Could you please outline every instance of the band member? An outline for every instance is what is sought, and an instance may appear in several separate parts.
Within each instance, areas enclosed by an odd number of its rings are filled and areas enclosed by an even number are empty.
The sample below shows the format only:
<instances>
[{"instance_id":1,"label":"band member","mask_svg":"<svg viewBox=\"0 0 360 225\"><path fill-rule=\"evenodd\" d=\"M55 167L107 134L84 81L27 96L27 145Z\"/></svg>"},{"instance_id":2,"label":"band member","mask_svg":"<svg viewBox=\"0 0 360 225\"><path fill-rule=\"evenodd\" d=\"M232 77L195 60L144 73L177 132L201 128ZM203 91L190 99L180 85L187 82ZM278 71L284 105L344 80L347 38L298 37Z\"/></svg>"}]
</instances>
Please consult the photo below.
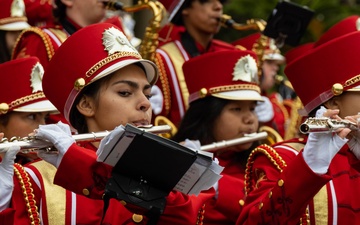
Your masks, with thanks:
<instances>
[{"instance_id":1,"label":"band member","mask_svg":"<svg viewBox=\"0 0 360 225\"><path fill-rule=\"evenodd\" d=\"M209 0L201 1L195 0L173 1L165 0L161 2L169 12L169 24L162 29L159 34L159 47L157 50L156 62L160 71L160 77L153 89L154 98L151 99L152 104L155 115L165 116L177 127L188 106L188 101L189 93L182 69L182 64L189 59L205 53L223 50L231 50L235 47L219 40L214 39L214 35L220 31L220 24L219 20L223 13L223 1L215 0Z\"/></svg>"},{"instance_id":2,"label":"band member","mask_svg":"<svg viewBox=\"0 0 360 225\"><path fill-rule=\"evenodd\" d=\"M272 147L266 146L260 146L251 153L247 167L246 182L246 203L236 224L357 224L360 220L360 213L354 209L359 208L358 194L360 173L348 162L358 162L359 150L358 133L346 128L340 128L333 132L317 133L310 133L307 140L299 139L276 145ZM360 111L360 107L357 103L360 99L359 78L360 68L357 63L360 48L358 44L360 40L360 33L357 28L359 16L351 16L339 22L328 31L305 53L293 59L291 63L286 66L285 73L294 87L304 106L302 114L314 117L326 117L334 119L350 119ZM339 57L335 56L334 51Z\"/></svg>"},{"instance_id":3,"label":"band member","mask_svg":"<svg viewBox=\"0 0 360 225\"><path fill-rule=\"evenodd\" d=\"M23 0L5 0L1 2L0 17L0 63L2 63L11 60L11 54L13 50L16 40L20 34L22 30L31 27L27 22L27 18L25 12L25 6Z\"/></svg>"},{"instance_id":4,"label":"band member","mask_svg":"<svg viewBox=\"0 0 360 225\"><path fill-rule=\"evenodd\" d=\"M106 9L103 2L95 0L73 1L55 0L53 3L53 16L52 21L44 19L46 20L46 25L41 27L32 27L23 31L20 35L14 47L14 50L12 54L12 58L22 58L32 56L38 57L43 67L46 68L53 55L59 47L67 38L78 30L88 25L100 22L105 18ZM55 123L59 121L66 123L66 120L60 115L54 115L51 115L47 123ZM113 18L109 18L116 26L121 26L120 20L114 20ZM43 14L48 8L45 4L40 7L44 7ZM40 18L35 17L34 20L39 20Z\"/></svg>"},{"instance_id":5,"label":"band member","mask_svg":"<svg viewBox=\"0 0 360 225\"><path fill-rule=\"evenodd\" d=\"M259 33L255 33L240 39L232 43L237 47L241 49L245 48L257 52L261 58L259 61L259 66L261 70L260 79L260 86L264 102L259 104L256 111L260 122L264 125L274 128L284 139L286 127L289 121L289 115L291 111L291 102L295 96L291 96L294 92L291 90L290 96L282 96L277 90L277 80L276 78L280 69L285 63L285 58L281 53L279 48L275 44L275 40L271 38L264 36Z\"/></svg>"},{"instance_id":6,"label":"band member","mask_svg":"<svg viewBox=\"0 0 360 225\"><path fill-rule=\"evenodd\" d=\"M178 141L187 139L194 140L199 140L202 145L238 138L251 133L256 133L258 129L258 121L255 111L255 107L258 101L262 101L258 79L256 59L257 58L254 52L250 51L228 50L230 51L221 51L205 54L192 59L184 63L183 68L184 74L187 82L190 95L189 102L189 107L184 116L180 124L178 131L172 139ZM250 141L246 143L230 147L219 149L214 152L215 156L218 160L220 165L224 167L222 174L223 177L218 181L216 197L206 202L203 207L203 224L234 224L240 212L243 203L244 195L244 178L246 161L252 149L258 145L258 141ZM221 67L218 65L221 60Z\"/></svg>"},{"instance_id":7,"label":"band member","mask_svg":"<svg viewBox=\"0 0 360 225\"><path fill-rule=\"evenodd\" d=\"M58 110L46 99L44 94L42 91L42 81L41 81L44 71L37 58L35 57L28 57L30 58L13 60L0 64L1 78L1 82L3 86L0 90L0 132L4 133L4 137L10 140L17 137L25 137L40 125L44 125L49 114ZM19 153L17 157L16 162L23 164L38 157L35 153L23 154L25 153Z\"/></svg>"},{"instance_id":8,"label":"band member","mask_svg":"<svg viewBox=\"0 0 360 225\"><path fill-rule=\"evenodd\" d=\"M80 133L112 130L117 126L129 123L136 125L149 125L151 120L151 106L149 101L151 88L158 78L157 67L150 61L144 60L119 29L108 23L99 23L84 28L71 35L59 48L50 62L43 79L44 93L53 104L61 111L72 126ZM37 203L49 202L46 208L39 206L44 224L50 223L55 219L65 224L75 221L79 224L109 224L146 224L153 221L153 217L129 211L131 209L137 212L129 203L124 206L120 201L112 199L103 218L104 204L102 200L106 181L110 177L112 168L105 164L97 161L96 150L100 142L94 142L76 143L71 135L69 126L62 123L40 126L36 133L36 137L52 142L57 149L59 154L48 154L44 152L39 152L40 156L49 163L42 162L32 164L33 169L39 171L34 175L40 175L42 182L40 187L33 183ZM199 195L198 197L185 195L175 191L168 194L166 207L157 224L195 224L199 210L204 201L213 196L214 192L211 188L209 193ZM67 191L59 186L64 187L75 192ZM58 193L54 197L51 193ZM41 191L39 196L36 191Z\"/></svg>"}]
</instances>

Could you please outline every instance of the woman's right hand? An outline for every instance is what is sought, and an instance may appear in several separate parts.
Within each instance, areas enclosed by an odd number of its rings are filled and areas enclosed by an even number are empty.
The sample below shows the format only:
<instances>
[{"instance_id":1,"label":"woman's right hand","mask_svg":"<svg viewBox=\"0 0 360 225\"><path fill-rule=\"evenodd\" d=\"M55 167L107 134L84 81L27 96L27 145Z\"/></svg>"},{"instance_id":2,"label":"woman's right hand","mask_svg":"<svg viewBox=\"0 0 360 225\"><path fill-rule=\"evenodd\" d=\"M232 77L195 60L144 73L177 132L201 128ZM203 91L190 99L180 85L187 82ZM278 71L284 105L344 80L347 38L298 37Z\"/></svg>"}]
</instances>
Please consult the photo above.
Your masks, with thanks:
<instances>
[{"instance_id":1,"label":"woman's right hand","mask_svg":"<svg viewBox=\"0 0 360 225\"><path fill-rule=\"evenodd\" d=\"M351 130L347 128L339 128L337 132L317 133L310 133L306 144L303 151L303 156L305 161L312 170L314 172L320 175L326 173L331 162L333 158L339 151L349 140L345 137L350 133ZM317 117L326 117L334 119L340 119L339 115L338 117L339 110L333 110L321 108L317 113Z\"/></svg>"},{"instance_id":2,"label":"woman's right hand","mask_svg":"<svg viewBox=\"0 0 360 225\"><path fill-rule=\"evenodd\" d=\"M16 157L16 155L19 151L21 146L17 146L13 145L6 150L6 152L1 155L0 172L0 211L7 209L5 208L9 208L12 196L12 193L14 186L13 178L14 174L14 161ZM4 133L0 133L0 139L2 139Z\"/></svg>"}]
</instances>

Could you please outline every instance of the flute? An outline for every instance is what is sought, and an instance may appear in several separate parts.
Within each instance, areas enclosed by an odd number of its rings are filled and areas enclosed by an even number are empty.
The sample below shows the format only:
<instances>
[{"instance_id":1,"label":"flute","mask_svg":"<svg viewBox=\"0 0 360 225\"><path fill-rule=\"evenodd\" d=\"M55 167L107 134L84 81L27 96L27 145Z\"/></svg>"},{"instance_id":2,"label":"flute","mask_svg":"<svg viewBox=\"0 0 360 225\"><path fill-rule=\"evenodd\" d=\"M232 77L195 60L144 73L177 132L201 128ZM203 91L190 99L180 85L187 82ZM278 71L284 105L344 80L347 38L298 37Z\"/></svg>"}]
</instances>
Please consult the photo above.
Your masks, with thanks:
<instances>
[{"instance_id":1,"label":"flute","mask_svg":"<svg viewBox=\"0 0 360 225\"><path fill-rule=\"evenodd\" d=\"M12 138L9 143L6 138L2 139L0 143L0 153L6 152L9 147L14 146L20 146L20 152L27 153L40 150L50 152L57 152L57 150L53 148L53 144L49 141L38 139L34 136L30 136L22 138ZM88 141L92 142L99 141L109 134L112 131L103 131L99 132L95 132L83 134L76 134L72 136L76 142L83 141ZM157 134L166 133L171 131L171 127L169 125L165 125L155 126L150 125L148 126L144 126L136 127L143 131L152 133Z\"/></svg>"},{"instance_id":2,"label":"flute","mask_svg":"<svg viewBox=\"0 0 360 225\"><path fill-rule=\"evenodd\" d=\"M57 150L52 148L52 143L32 137L26 137L23 141L0 143L0 153L6 152L8 147L10 147L13 145L17 145L21 147L21 152L26 153L32 151L36 151L41 150L51 152L57 152ZM247 134L243 137L230 140L226 140L206 145L201 146L200 150L210 152L212 152L222 148L255 141L264 139L268 136L267 132L261 132L259 133ZM104 132L99 132L83 134L73 135L71 136L77 141L99 141L111 132L107 131L102 131ZM145 131L157 134L168 132L171 130L171 127L167 125L163 125L159 126L155 126L151 128L139 128Z\"/></svg>"},{"instance_id":3,"label":"flute","mask_svg":"<svg viewBox=\"0 0 360 225\"><path fill-rule=\"evenodd\" d=\"M267 132L261 132L259 133L245 134L244 137L234 139L230 140L226 140L206 145L201 146L201 150L204 151L212 152L222 148L246 143L264 139L268 136Z\"/></svg>"},{"instance_id":4,"label":"flute","mask_svg":"<svg viewBox=\"0 0 360 225\"><path fill-rule=\"evenodd\" d=\"M342 128L348 128L352 130L356 130L359 129L357 124L352 122L348 120L337 120L324 117L319 118L315 118L311 117L312 118L308 118L305 122L300 125L299 129L301 133L306 134L316 132L324 132L322 133L331 132L336 132L337 129Z\"/></svg>"}]
</instances>

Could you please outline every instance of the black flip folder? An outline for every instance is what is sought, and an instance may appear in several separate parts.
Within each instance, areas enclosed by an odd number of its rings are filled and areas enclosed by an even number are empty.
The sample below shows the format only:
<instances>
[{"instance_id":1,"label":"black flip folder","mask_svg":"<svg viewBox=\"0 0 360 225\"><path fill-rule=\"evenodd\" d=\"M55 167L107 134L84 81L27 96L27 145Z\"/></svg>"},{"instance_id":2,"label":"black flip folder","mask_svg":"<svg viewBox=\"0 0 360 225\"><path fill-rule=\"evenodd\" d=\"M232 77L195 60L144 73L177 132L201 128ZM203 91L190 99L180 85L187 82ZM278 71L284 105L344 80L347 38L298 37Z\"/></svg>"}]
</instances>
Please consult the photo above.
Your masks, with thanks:
<instances>
[{"instance_id":1,"label":"black flip folder","mask_svg":"<svg viewBox=\"0 0 360 225\"><path fill-rule=\"evenodd\" d=\"M166 196L177 186L181 186L181 182L188 184L186 174L189 173L189 180L195 177L202 175L203 171L192 170L191 168L195 161L200 162L204 168L208 168L212 163L212 157L208 155L200 154L195 150L186 147L176 142L142 130L130 125L125 125L125 131L115 141L105 155L102 161L116 163L112 171L112 177L108 181L106 186L105 195L109 198L115 198L137 206L149 211L156 211L162 213L166 203ZM119 161L113 161L114 159Z\"/></svg>"}]
</instances>

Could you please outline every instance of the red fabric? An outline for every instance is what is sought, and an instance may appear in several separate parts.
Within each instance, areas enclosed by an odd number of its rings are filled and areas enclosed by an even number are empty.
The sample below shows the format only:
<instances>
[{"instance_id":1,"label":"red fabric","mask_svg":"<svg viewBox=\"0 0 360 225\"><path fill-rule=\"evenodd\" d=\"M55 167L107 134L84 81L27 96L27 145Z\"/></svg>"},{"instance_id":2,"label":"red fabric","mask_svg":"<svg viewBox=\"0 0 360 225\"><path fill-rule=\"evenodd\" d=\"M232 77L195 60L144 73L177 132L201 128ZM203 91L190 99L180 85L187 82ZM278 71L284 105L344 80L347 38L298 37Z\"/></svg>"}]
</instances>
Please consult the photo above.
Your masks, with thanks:
<instances>
[{"instance_id":1,"label":"red fabric","mask_svg":"<svg viewBox=\"0 0 360 225\"><path fill-rule=\"evenodd\" d=\"M104 191L105 184L110 175L112 167L96 161L96 153L85 149L74 144L70 148L63 158L55 177L54 183L81 195L84 188L88 189L91 193L87 197L94 199L102 199ZM214 196L214 191L210 190L199 195L198 197L185 195L179 192L172 192L168 195L165 209L159 220L158 224L162 224L166 225L171 224L182 224L186 225L191 224L195 224L198 211L205 201L206 201ZM104 222L111 224L136 224L131 220L133 213L131 212L117 201L112 200L106 214L106 220ZM145 224L148 219L145 215L144 220L141 224ZM86 147L96 149L92 146L87 144ZM79 171L76 173L70 171L72 171ZM80 163L73 163L75 162L82 162Z\"/></svg>"},{"instance_id":2,"label":"red fabric","mask_svg":"<svg viewBox=\"0 0 360 225\"><path fill-rule=\"evenodd\" d=\"M213 198L205 203L205 211L204 224L208 225L229 224L234 224L240 213L241 207L239 201L245 197L244 182L244 178L245 170L239 163L237 159L236 153L232 152L227 152L217 157L220 165L224 167L224 169L221 175L223 176L218 183L218 195L216 199Z\"/></svg>"},{"instance_id":3,"label":"red fabric","mask_svg":"<svg viewBox=\"0 0 360 225\"><path fill-rule=\"evenodd\" d=\"M180 108L186 109L182 95L180 86L172 81L174 79L178 79L178 75L176 74L176 70L174 70L174 65L178 63L178 62L166 60L172 56L178 61L187 61L190 57L189 53L184 50L184 47L180 41L181 35L185 32L185 28L182 26L178 26L171 24L164 27L162 32L160 32L163 41L161 42L157 51L157 55L158 61L156 62L159 68L160 72L160 77L156 84L161 90L164 95L168 95L169 99L168 98L167 102L165 98L164 103L162 110L158 115L161 115L166 117L176 125L174 126L178 126L182 117ZM199 49L198 48L199 52L206 53L219 51L226 50L233 50L237 48L227 43L223 42L219 40L212 40L206 52L203 52L203 49ZM181 53L180 55L176 55L172 52L168 52L164 50L164 44L175 43L177 48ZM178 93L174 90L180 89L180 93ZM169 107L167 111L167 103ZM196 45L199 47L199 44Z\"/></svg>"},{"instance_id":4,"label":"red fabric","mask_svg":"<svg viewBox=\"0 0 360 225\"><path fill-rule=\"evenodd\" d=\"M16 44L13 51L12 56L13 59L34 56L38 57L41 64L46 70L48 63L53 55L59 47L58 43L60 40L52 38L52 37L44 32L44 29L48 29L50 28L62 30L62 32L66 32L59 26L50 26L42 28L43 29L38 28L36 32L28 32L30 31L25 32L20 35Z\"/></svg>"},{"instance_id":5,"label":"red fabric","mask_svg":"<svg viewBox=\"0 0 360 225\"><path fill-rule=\"evenodd\" d=\"M301 100L307 113L309 113L322 103L337 95L341 94L342 92L355 87L359 85L359 79L355 79L360 73L360 68L357 60L360 55L360 46L356 45L349 45L349 43L358 43L360 40L360 32L352 32L345 35L332 39L318 46L313 48L301 57L298 57L286 66L284 71L287 77L293 86L296 93ZM333 92L333 84L338 84L342 86L342 90L338 90L341 92ZM306 88L304 88L303 80L310 81L306 83ZM341 66L339 66L339 56L341 56ZM337 74L337 76L332 76L332 74ZM326 36L327 32L323 35ZM313 45L316 46L317 42ZM334 53L336 49L336 55Z\"/></svg>"},{"instance_id":6,"label":"red fabric","mask_svg":"<svg viewBox=\"0 0 360 225\"><path fill-rule=\"evenodd\" d=\"M2 103L7 103L9 107L9 111L34 103L41 101L47 100L44 95L42 98L36 97L36 95L43 94L41 90L34 92L33 87L32 78L31 76L34 68L39 61L37 57L30 57L28 58L12 60L1 64L0 65L1 76L0 74L1 82L3 86L0 91ZM30 95L32 100L21 100L25 97L30 97ZM18 104L14 104L14 102L18 102ZM41 80L39 80L40 84L41 86Z\"/></svg>"},{"instance_id":7,"label":"red fabric","mask_svg":"<svg viewBox=\"0 0 360 225\"><path fill-rule=\"evenodd\" d=\"M314 205L312 199L319 190L325 185L327 192L325 200L319 204L329 212L325 217L325 221L328 220L327 224L358 224L360 220L360 214L357 210L360 206L360 201L357 193L360 187L360 173L349 165L348 156L347 158L348 147L345 145L341 151L334 157L327 174L321 176L314 174L306 164L301 153L295 155L296 150L291 151L291 147L283 143L275 147L275 148L287 165L282 174L270 161L266 155L258 155L255 159L252 171L253 174L264 174L265 176L255 177L252 181L254 185L254 190L249 193L246 199L246 203L237 222L238 225L259 224L299 224L300 218L304 212L308 204L310 204L309 216L312 220L312 224L316 224L315 219L320 215L314 215ZM283 185L279 187L278 182L281 178L283 181ZM333 207L336 207L336 211L333 211ZM336 217L338 221L333 221ZM327 206L324 202L328 202ZM261 202L262 207L259 206Z\"/></svg>"}]
</instances>

